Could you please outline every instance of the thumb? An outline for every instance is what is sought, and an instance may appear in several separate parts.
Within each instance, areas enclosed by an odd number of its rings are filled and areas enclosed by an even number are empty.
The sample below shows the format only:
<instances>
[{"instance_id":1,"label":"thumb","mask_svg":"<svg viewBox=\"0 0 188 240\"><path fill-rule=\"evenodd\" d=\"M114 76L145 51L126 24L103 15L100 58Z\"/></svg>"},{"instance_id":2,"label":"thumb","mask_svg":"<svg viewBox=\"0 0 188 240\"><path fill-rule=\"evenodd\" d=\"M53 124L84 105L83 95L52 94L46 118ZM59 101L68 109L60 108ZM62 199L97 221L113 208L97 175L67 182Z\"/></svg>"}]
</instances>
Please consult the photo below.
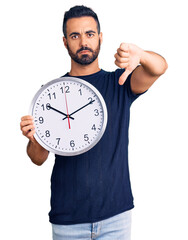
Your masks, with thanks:
<instances>
[{"instance_id":1,"label":"thumb","mask_svg":"<svg viewBox=\"0 0 188 240\"><path fill-rule=\"evenodd\" d=\"M127 78L130 73L130 71L126 69L124 73L120 76L119 80L119 84L122 85L124 84Z\"/></svg>"}]
</instances>

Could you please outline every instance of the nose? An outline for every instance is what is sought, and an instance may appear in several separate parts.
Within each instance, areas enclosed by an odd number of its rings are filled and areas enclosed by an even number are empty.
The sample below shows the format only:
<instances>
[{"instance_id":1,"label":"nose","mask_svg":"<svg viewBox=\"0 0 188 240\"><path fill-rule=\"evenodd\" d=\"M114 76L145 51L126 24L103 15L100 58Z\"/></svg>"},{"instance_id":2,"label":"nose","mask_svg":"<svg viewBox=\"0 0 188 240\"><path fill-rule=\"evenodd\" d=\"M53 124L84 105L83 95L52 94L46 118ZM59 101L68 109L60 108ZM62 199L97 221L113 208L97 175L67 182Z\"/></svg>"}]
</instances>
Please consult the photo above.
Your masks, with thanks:
<instances>
[{"instance_id":1,"label":"nose","mask_svg":"<svg viewBox=\"0 0 188 240\"><path fill-rule=\"evenodd\" d=\"M87 46L87 41L86 36L82 35L81 36L80 41L80 45L81 47L86 46Z\"/></svg>"}]
</instances>

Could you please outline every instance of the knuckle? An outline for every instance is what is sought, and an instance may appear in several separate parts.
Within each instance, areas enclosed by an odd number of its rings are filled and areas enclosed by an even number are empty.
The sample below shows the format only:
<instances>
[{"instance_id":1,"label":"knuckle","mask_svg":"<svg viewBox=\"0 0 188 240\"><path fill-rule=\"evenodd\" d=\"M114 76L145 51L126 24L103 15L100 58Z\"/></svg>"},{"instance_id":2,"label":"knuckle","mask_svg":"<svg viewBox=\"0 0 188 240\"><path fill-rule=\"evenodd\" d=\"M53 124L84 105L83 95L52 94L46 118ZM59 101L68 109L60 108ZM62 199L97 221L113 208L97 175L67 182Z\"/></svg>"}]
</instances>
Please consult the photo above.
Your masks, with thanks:
<instances>
[{"instance_id":1,"label":"knuckle","mask_svg":"<svg viewBox=\"0 0 188 240\"><path fill-rule=\"evenodd\" d=\"M30 115L26 115L26 116L21 117L21 121L32 120L33 118L34 117Z\"/></svg>"},{"instance_id":2,"label":"knuckle","mask_svg":"<svg viewBox=\"0 0 188 240\"><path fill-rule=\"evenodd\" d=\"M22 133L25 137L27 134L27 132L23 130L22 129Z\"/></svg>"},{"instance_id":3,"label":"knuckle","mask_svg":"<svg viewBox=\"0 0 188 240\"><path fill-rule=\"evenodd\" d=\"M124 43L124 42L120 44L120 49L123 49L125 47L126 43Z\"/></svg>"},{"instance_id":4,"label":"knuckle","mask_svg":"<svg viewBox=\"0 0 188 240\"><path fill-rule=\"evenodd\" d=\"M26 135L27 131L25 128L22 128L22 131L23 135Z\"/></svg>"},{"instance_id":5,"label":"knuckle","mask_svg":"<svg viewBox=\"0 0 188 240\"><path fill-rule=\"evenodd\" d=\"M115 55L116 60L119 60L120 56L117 52Z\"/></svg>"},{"instance_id":6,"label":"knuckle","mask_svg":"<svg viewBox=\"0 0 188 240\"><path fill-rule=\"evenodd\" d=\"M127 52L129 49L129 44L127 43L121 43L120 48L122 51Z\"/></svg>"},{"instance_id":7,"label":"knuckle","mask_svg":"<svg viewBox=\"0 0 188 240\"><path fill-rule=\"evenodd\" d=\"M122 68L122 63L118 62L120 61L115 61L115 63L118 67Z\"/></svg>"},{"instance_id":8,"label":"knuckle","mask_svg":"<svg viewBox=\"0 0 188 240\"><path fill-rule=\"evenodd\" d=\"M26 120L27 116L23 116L22 118L21 116L21 121L22 121Z\"/></svg>"}]
</instances>

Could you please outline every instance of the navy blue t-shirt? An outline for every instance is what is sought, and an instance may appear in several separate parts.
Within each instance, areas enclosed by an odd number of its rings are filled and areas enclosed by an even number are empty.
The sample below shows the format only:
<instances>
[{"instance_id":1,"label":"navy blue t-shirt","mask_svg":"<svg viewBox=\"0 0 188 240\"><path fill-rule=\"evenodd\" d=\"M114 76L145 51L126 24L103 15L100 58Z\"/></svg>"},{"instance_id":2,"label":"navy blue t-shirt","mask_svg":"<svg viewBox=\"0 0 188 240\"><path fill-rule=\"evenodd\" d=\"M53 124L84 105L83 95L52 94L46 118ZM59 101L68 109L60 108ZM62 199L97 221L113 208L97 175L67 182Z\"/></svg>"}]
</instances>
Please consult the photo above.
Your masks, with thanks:
<instances>
[{"instance_id":1,"label":"navy blue t-shirt","mask_svg":"<svg viewBox=\"0 0 188 240\"><path fill-rule=\"evenodd\" d=\"M131 90L130 83L131 73L123 86L118 85L119 78L125 69L118 69L114 72L109 72L102 70L91 75L78 77L88 82L96 87L102 95L107 105L108 119L106 130L102 138L92 149L87 152L77 156L56 156L55 162L51 178L51 210L49 214L50 222L54 224L62 224L64 225L82 223L91 223L103 220L130 209L134 207L129 175L128 160L128 132L130 112L130 107L132 103L139 95L134 94ZM65 76L69 76L67 73Z\"/></svg>"}]
</instances>

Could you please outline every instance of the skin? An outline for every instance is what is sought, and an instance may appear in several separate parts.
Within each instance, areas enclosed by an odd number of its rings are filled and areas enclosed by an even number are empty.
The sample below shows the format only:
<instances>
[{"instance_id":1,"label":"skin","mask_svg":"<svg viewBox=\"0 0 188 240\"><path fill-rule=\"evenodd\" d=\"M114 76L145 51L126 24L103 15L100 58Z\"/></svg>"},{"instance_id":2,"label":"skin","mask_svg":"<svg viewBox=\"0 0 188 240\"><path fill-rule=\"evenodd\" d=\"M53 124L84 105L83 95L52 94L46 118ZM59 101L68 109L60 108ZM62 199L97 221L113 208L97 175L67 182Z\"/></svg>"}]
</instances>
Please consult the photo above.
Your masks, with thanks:
<instances>
[{"instance_id":1,"label":"skin","mask_svg":"<svg viewBox=\"0 0 188 240\"><path fill-rule=\"evenodd\" d=\"M164 73L168 67L166 60L161 56L153 52L145 51L137 46L133 44L125 43L121 43L114 56L116 65L121 68L125 68L125 72L120 76L119 80L119 84L122 85L124 84L129 74L134 70L131 79L131 88L133 92L137 94L145 91L150 88L153 83ZM91 58L94 51L100 51L99 50L99 41L101 45L103 38L102 33L98 34L96 21L91 17L81 17L67 20L67 38L63 37L64 46L71 54L75 55L79 58L87 57ZM33 163L40 166L45 162L48 157L48 151L38 144L34 137L35 128L32 116L22 116L20 126L23 135L29 139L29 142L27 148L27 153ZM78 63L71 58L71 69L69 73L70 76L78 76L89 75L100 71L98 57L94 61L87 65L82 65ZM76 52L83 47L86 47L93 50L93 51L85 50ZM137 66L140 64L139 68Z\"/></svg>"},{"instance_id":2,"label":"skin","mask_svg":"<svg viewBox=\"0 0 188 240\"><path fill-rule=\"evenodd\" d=\"M86 47L90 48L94 50L98 47L99 42L99 40L102 45L102 33L98 34L97 27L97 25L93 17L80 17L82 18L77 18L69 19L67 22L67 38L63 37L63 40L66 50L68 45L74 54L76 54L76 51L80 49L82 47ZM71 60L71 69L69 74L72 76L80 76L92 74L97 72L100 71L98 60L98 57L93 63L84 66L77 63L72 59ZM88 54L90 57L92 53L89 51L83 51L78 53L79 58L80 56L84 54Z\"/></svg>"},{"instance_id":3,"label":"skin","mask_svg":"<svg viewBox=\"0 0 188 240\"><path fill-rule=\"evenodd\" d=\"M20 127L23 135L29 139L29 142L27 148L27 153L33 163L39 166L40 166L47 160L49 152L45 149L35 140L34 136L33 136L35 132L35 128L32 116L26 115L28 116L24 116L21 118Z\"/></svg>"},{"instance_id":4,"label":"skin","mask_svg":"<svg viewBox=\"0 0 188 240\"><path fill-rule=\"evenodd\" d=\"M156 80L163 74L164 74L168 67L166 60L163 57L156 53L149 51L145 51L134 44L122 43L118 49L117 48L117 53L113 56L115 56L115 63L118 67L126 69L124 73L120 76L119 80L119 84L122 85L124 84L129 74L135 69L135 70L132 75L131 80L131 88L133 92L137 94L145 91L149 89ZM141 64L137 69L136 67L140 64Z\"/></svg>"}]
</instances>

